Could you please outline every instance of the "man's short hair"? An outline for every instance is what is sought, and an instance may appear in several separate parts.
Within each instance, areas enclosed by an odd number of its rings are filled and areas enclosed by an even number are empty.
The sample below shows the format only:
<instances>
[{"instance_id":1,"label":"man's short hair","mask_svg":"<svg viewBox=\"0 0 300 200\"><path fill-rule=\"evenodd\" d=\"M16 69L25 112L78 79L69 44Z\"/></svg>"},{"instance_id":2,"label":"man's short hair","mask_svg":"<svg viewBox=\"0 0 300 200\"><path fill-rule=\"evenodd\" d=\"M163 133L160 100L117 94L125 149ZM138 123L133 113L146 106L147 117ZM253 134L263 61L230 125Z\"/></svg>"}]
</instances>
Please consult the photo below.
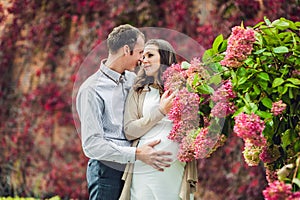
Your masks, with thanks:
<instances>
[{"instance_id":1,"label":"man's short hair","mask_svg":"<svg viewBox=\"0 0 300 200\"><path fill-rule=\"evenodd\" d=\"M138 29L128 24L124 24L114 28L110 34L108 35L107 42L107 46L110 53L116 53L119 49L125 45L128 45L130 49L130 51L133 51L133 49L136 43L138 36L141 36L145 41L145 37L143 33Z\"/></svg>"}]
</instances>

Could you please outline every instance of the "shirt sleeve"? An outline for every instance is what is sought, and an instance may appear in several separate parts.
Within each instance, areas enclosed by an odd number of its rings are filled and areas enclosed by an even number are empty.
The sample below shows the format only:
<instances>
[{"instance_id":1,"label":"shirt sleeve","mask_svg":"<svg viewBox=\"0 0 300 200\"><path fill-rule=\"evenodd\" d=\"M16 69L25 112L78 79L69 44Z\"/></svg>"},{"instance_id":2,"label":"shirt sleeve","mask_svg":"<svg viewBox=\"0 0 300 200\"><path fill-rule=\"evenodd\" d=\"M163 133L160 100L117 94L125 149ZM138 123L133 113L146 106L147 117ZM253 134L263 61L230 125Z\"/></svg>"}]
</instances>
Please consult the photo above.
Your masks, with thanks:
<instances>
[{"instance_id":1,"label":"shirt sleeve","mask_svg":"<svg viewBox=\"0 0 300 200\"><path fill-rule=\"evenodd\" d=\"M85 88L78 93L76 102L77 110L81 123L81 138L83 151L86 156L90 158L100 160L111 161L121 163L126 163L131 162L132 164L135 160L135 155L136 147L130 147L120 146L104 138L104 132L102 118L104 107L104 101L96 92L93 88Z\"/></svg>"},{"instance_id":2,"label":"shirt sleeve","mask_svg":"<svg viewBox=\"0 0 300 200\"><path fill-rule=\"evenodd\" d=\"M128 140L133 140L141 137L153 127L158 122L165 116L159 109L157 106L157 109L153 109L150 114L146 116L142 116L141 112L144 99L145 96L143 94L139 94L132 89L131 89L128 95L125 106L124 121L124 129L125 135Z\"/></svg>"}]
</instances>

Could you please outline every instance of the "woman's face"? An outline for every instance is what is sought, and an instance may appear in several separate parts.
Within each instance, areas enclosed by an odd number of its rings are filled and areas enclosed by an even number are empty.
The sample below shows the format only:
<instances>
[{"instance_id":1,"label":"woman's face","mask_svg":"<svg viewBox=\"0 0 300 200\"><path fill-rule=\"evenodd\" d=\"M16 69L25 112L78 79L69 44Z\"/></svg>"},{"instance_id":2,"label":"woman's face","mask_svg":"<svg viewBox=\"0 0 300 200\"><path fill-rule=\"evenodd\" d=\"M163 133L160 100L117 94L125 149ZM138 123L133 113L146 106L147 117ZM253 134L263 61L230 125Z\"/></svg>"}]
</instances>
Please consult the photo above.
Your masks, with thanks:
<instances>
[{"instance_id":1,"label":"woman's face","mask_svg":"<svg viewBox=\"0 0 300 200\"><path fill-rule=\"evenodd\" d=\"M157 79L158 73L158 71L160 67L160 55L158 49L159 48L155 45L151 44L149 45L148 45L144 48L142 65L144 69L147 76L151 76Z\"/></svg>"}]
</instances>

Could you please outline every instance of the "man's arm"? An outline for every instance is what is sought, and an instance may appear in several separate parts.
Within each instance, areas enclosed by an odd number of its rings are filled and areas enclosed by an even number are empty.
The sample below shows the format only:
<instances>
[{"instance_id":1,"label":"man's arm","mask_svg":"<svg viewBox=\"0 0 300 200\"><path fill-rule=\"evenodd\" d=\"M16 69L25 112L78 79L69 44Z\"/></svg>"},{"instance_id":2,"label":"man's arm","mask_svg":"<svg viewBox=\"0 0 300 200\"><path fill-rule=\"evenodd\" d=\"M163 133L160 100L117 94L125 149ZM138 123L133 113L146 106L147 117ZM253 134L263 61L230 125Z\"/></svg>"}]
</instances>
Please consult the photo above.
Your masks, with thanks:
<instances>
[{"instance_id":1,"label":"man's arm","mask_svg":"<svg viewBox=\"0 0 300 200\"><path fill-rule=\"evenodd\" d=\"M81 136L83 151L87 157L94 159L101 160L112 161L120 163L126 163L135 161L135 155L136 147L127 147L119 146L112 142L105 139L104 136L102 118L104 107L104 102L102 98L95 92L93 88L87 88L80 90L77 96L76 103L77 112L78 112L81 123Z\"/></svg>"}]
</instances>

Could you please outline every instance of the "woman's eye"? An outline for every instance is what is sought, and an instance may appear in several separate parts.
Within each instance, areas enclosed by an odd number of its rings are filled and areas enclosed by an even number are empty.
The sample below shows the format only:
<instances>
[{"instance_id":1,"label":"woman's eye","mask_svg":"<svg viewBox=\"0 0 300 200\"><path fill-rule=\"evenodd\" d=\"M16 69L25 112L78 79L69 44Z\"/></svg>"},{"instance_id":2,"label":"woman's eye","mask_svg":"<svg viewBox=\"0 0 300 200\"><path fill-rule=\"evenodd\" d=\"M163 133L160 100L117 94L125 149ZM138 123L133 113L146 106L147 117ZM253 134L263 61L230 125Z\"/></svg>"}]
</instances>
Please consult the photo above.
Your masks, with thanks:
<instances>
[{"instance_id":1,"label":"woman's eye","mask_svg":"<svg viewBox=\"0 0 300 200\"><path fill-rule=\"evenodd\" d=\"M148 57L152 57L154 55L152 54L148 54Z\"/></svg>"}]
</instances>

